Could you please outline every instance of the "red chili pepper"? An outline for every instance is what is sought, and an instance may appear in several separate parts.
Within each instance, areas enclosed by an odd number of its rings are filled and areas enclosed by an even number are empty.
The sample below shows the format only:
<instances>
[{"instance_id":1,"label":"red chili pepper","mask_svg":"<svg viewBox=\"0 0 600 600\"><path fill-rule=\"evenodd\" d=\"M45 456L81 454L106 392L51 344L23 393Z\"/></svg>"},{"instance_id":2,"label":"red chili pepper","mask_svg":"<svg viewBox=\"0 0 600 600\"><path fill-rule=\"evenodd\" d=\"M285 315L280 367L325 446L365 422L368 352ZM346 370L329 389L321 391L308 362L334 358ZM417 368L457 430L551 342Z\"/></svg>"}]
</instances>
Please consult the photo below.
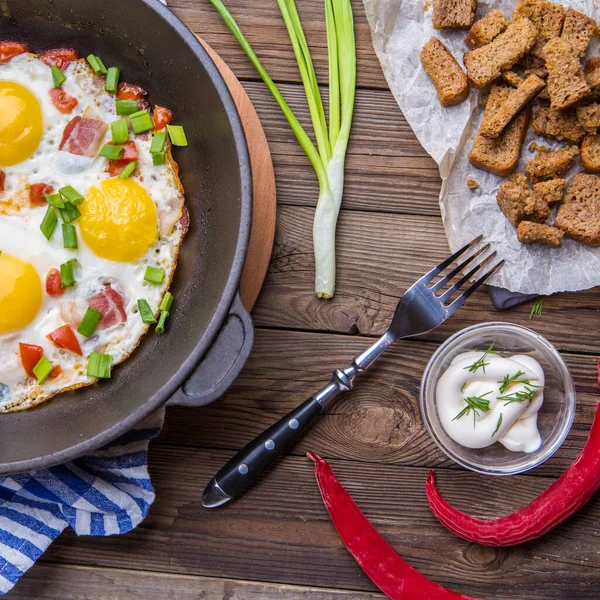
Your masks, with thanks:
<instances>
[{"instance_id":1,"label":"red chili pepper","mask_svg":"<svg viewBox=\"0 0 600 600\"><path fill-rule=\"evenodd\" d=\"M173 117L173 113L169 109L156 105L154 108L153 118L154 127L151 131L157 131L163 129L172 122Z\"/></svg>"},{"instance_id":2,"label":"red chili pepper","mask_svg":"<svg viewBox=\"0 0 600 600\"><path fill-rule=\"evenodd\" d=\"M596 408L595 416L587 442L578 458L564 474L530 504L508 516L492 520L481 520L460 512L446 501L435 486L435 473L431 470L426 485L426 490L431 510L444 526L459 536L467 540L485 545L498 547L516 545L537 538L553 529L581 508L600 487L600 402Z\"/></svg>"},{"instance_id":3,"label":"red chili pepper","mask_svg":"<svg viewBox=\"0 0 600 600\"><path fill-rule=\"evenodd\" d=\"M359 565L376 585L392 600L475 600L475 599L446 589L430 580L413 568L403 559L395 551L375 529L360 510L352 498L337 479L328 463L310 451L306 454L315 464L315 473L324 502L332 521L345 545Z\"/></svg>"},{"instance_id":4,"label":"red chili pepper","mask_svg":"<svg viewBox=\"0 0 600 600\"><path fill-rule=\"evenodd\" d=\"M62 89L54 88L50 88L49 93L50 97L54 105L58 111L64 114L69 114L76 107L78 103L77 99L70 95Z\"/></svg>"},{"instance_id":5,"label":"red chili pepper","mask_svg":"<svg viewBox=\"0 0 600 600\"><path fill-rule=\"evenodd\" d=\"M116 95L117 99L122 100L138 100L143 99L147 92L141 87L137 85L125 82L121 82L118 86Z\"/></svg>"},{"instance_id":6,"label":"red chili pepper","mask_svg":"<svg viewBox=\"0 0 600 600\"><path fill-rule=\"evenodd\" d=\"M81 346L70 325L66 324L58 328L45 337L51 341L60 348L65 349L77 354L82 355Z\"/></svg>"}]
</instances>

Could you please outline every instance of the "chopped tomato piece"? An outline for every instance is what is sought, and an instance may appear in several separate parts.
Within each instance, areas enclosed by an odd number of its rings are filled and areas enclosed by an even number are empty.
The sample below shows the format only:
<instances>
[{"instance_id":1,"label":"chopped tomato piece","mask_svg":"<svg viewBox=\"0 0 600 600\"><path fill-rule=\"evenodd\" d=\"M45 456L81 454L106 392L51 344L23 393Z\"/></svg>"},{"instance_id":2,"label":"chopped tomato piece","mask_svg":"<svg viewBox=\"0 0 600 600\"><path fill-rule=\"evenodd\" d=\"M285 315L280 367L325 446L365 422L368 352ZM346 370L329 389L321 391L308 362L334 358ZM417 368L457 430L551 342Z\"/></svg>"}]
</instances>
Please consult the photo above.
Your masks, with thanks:
<instances>
[{"instance_id":1,"label":"chopped tomato piece","mask_svg":"<svg viewBox=\"0 0 600 600\"><path fill-rule=\"evenodd\" d=\"M30 204L35 205L40 205L45 203L45 199L44 196L48 194L52 194L54 190L53 186L43 183L37 183L30 185L29 193Z\"/></svg>"},{"instance_id":2,"label":"chopped tomato piece","mask_svg":"<svg viewBox=\"0 0 600 600\"><path fill-rule=\"evenodd\" d=\"M171 123L173 118L173 113L169 109L156 105L154 109L153 117L152 117L154 125L153 131L164 129L167 125Z\"/></svg>"},{"instance_id":3,"label":"chopped tomato piece","mask_svg":"<svg viewBox=\"0 0 600 600\"><path fill-rule=\"evenodd\" d=\"M38 55L39 59L49 66L57 66L59 69L64 70L73 62L79 59L77 52L71 48L59 48L46 51Z\"/></svg>"},{"instance_id":4,"label":"chopped tomato piece","mask_svg":"<svg viewBox=\"0 0 600 600\"><path fill-rule=\"evenodd\" d=\"M116 145L124 147L125 150L121 158L117 160L110 160L106 171L113 177L118 176L128 163L138 159L138 153L135 141L129 139L129 141Z\"/></svg>"},{"instance_id":5,"label":"chopped tomato piece","mask_svg":"<svg viewBox=\"0 0 600 600\"><path fill-rule=\"evenodd\" d=\"M59 365L55 365L52 369L50 374L48 378L52 380L58 377L62 374L62 367Z\"/></svg>"},{"instance_id":6,"label":"chopped tomato piece","mask_svg":"<svg viewBox=\"0 0 600 600\"><path fill-rule=\"evenodd\" d=\"M24 44L18 42L10 41L4 41L0 43L0 63L5 63L9 61L14 57L21 54L29 51L29 48Z\"/></svg>"},{"instance_id":7,"label":"chopped tomato piece","mask_svg":"<svg viewBox=\"0 0 600 600\"><path fill-rule=\"evenodd\" d=\"M54 105L61 113L66 114L71 113L78 103L77 99L73 97L61 89L55 88L54 87L49 90L49 94L52 101Z\"/></svg>"},{"instance_id":8,"label":"chopped tomato piece","mask_svg":"<svg viewBox=\"0 0 600 600\"><path fill-rule=\"evenodd\" d=\"M40 346L31 344L19 343L19 348L20 358L24 369L28 376L35 377L33 369L43 356L43 348Z\"/></svg>"},{"instance_id":9,"label":"chopped tomato piece","mask_svg":"<svg viewBox=\"0 0 600 600\"><path fill-rule=\"evenodd\" d=\"M62 286L60 273L57 269L53 268L49 270L49 271L46 277L46 291L49 296L53 297L57 297L62 296L64 291Z\"/></svg>"},{"instance_id":10,"label":"chopped tomato piece","mask_svg":"<svg viewBox=\"0 0 600 600\"><path fill-rule=\"evenodd\" d=\"M0 170L0 192L2 192L4 191L4 187L5 179L6 176L5 172Z\"/></svg>"},{"instance_id":11,"label":"chopped tomato piece","mask_svg":"<svg viewBox=\"0 0 600 600\"><path fill-rule=\"evenodd\" d=\"M82 355L80 344L70 325L66 324L58 328L45 337L51 341L60 348L68 350L80 355Z\"/></svg>"},{"instance_id":12,"label":"chopped tomato piece","mask_svg":"<svg viewBox=\"0 0 600 600\"><path fill-rule=\"evenodd\" d=\"M137 85L125 82L121 82L118 86L116 95L117 99L122 100L138 100L143 99L147 92L141 87Z\"/></svg>"}]
</instances>

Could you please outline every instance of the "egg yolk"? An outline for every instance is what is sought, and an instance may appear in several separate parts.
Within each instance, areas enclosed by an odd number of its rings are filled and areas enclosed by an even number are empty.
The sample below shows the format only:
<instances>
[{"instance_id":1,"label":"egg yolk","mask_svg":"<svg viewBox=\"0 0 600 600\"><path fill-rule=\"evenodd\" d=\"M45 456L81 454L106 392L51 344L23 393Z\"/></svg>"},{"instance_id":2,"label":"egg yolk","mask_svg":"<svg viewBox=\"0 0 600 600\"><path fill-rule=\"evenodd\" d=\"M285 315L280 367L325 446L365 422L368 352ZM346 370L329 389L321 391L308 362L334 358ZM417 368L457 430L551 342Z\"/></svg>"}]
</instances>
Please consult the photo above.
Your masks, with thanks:
<instances>
[{"instance_id":1,"label":"egg yolk","mask_svg":"<svg viewBox=\"0 0 600 600\"><path fill-rule=\"evenodd\" d=\"M144 188L134 180L114 178L102 181L98 187L92 187L86 196L85 200L79 207L82 214L79 221L82 238L92 251L99 257L119 262L133 262L142 256L154 243L158 237L158 224L155 204Z\"/></svg>"},{"instance_id":2,"label":"egg yolk","mask_svg":"<svg viewBox=\"0 0 600 600\"><path fill-rule=\"evenodd\" d=\"M3 252L0 256L0 335L23 328L33 320L41 307L42 299L42 287L40 279L33 266Z\"/></svg>"},{"instance_id":3,"label":"egg yolk","mask_svg":"<svg viewBox=\"0 0 600 600\"><path fill-rule=\"evenodd\" d=\"M42 110L38 101L34 94L25 87L17 83L8 81L0 81L0 166L10 166L26 160L35 152L42 138L43 126Z\"/></svg>"}]
</instances>

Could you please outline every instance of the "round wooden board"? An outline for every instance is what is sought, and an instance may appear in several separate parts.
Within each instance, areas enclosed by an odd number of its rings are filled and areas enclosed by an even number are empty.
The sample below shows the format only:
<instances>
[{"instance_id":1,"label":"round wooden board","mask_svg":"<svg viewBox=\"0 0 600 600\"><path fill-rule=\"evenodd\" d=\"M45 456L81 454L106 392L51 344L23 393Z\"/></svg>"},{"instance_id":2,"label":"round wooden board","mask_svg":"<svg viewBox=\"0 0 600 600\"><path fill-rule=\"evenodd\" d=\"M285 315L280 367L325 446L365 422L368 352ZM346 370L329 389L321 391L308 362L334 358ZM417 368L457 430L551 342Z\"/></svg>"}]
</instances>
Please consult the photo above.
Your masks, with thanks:
<instances>
[{"instance_id":1,"label":"round wooden board","mask_svg":"<svg viewBox=\"0 0 600 600\"><path fill-rule=\"evenodd\" d=\"M235 75L215 51L203 40L197 36L219 70L225 81L233 98L242 122L249 150L253 184L253 219L249 246L240 285L241 297L247 309L251 310L257 299L266 275L273 246L276 220L276 189L273 165L267 140L259 118L248 96Z\"/></svg>"}]
</instances>

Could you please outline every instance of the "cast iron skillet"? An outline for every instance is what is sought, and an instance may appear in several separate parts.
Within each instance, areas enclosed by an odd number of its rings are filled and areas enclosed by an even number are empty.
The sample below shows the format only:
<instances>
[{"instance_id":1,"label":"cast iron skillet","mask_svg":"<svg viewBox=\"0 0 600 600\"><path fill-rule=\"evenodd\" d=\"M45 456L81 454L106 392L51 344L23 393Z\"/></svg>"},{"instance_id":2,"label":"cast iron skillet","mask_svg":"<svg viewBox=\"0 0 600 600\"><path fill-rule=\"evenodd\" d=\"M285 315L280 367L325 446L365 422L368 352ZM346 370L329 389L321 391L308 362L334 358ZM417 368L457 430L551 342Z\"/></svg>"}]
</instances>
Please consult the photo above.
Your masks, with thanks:
<instances>
[{"instance_id":1,"label":"cast iron skillet","mask_svg":"<svg viewBox=\"0 0 600 600\"><path fill-rule=\"evenodd\" d=\"M172 289L175 299L168 325L168 332L160 336L150 332L128 360L113 370L113 379L61 395L32 410L0 416L0 473L7 474L53 465L74 458L111 441L168 400L181 404L204 404L218 396L233 379L246 359L252 340L252 326L237 293L251 225L251 174L245 138L235 106L216 67L190 31L157 0L3 0L0 21L0 39L24 41L35 51L59 47L74 47L82 57L94 52L108 65L120 66L123 80L142 85L149 93L149 101L174 109L177 124L184 124L190 147L176 149L176 156L192 222L183 244Z\"/></svg>"}]
</instances>

